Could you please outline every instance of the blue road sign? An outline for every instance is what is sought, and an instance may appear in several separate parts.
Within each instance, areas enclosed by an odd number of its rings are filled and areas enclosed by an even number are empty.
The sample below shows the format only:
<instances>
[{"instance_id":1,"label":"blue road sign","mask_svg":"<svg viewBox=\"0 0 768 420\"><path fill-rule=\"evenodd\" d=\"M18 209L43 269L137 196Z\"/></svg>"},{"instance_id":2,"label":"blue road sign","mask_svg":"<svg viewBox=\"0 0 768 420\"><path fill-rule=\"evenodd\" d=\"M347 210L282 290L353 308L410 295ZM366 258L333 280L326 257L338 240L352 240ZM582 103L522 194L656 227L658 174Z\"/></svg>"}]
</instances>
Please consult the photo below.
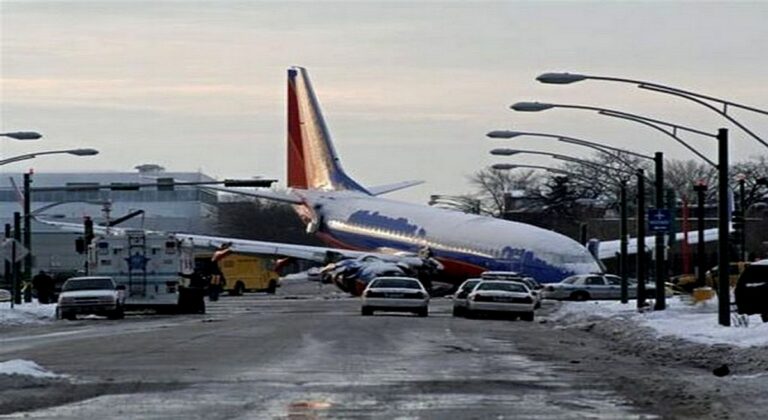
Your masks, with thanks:
<instances>
[{"instance_id":1,"label":"blue road sign","mask_svg":"<svg viewBox=\"0 0 768 420\"><path fill-rule=\"evenodd\" d=\"M671 213L669 209L663 208L652 208L648 210L648 231L655 233L669 233L671 224Z\"/></svg>"}]
</instances>

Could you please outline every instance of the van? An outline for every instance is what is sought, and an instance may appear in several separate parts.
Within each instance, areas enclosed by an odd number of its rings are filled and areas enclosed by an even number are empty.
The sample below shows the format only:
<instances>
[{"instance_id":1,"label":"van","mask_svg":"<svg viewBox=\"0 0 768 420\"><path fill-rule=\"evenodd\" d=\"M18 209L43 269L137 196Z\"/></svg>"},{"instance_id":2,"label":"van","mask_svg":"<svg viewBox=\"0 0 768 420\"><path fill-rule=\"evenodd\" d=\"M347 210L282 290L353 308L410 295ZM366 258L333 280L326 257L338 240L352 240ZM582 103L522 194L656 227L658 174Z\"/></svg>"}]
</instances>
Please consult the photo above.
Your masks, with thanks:
<instances>
[{"instance_id":1,"label":"van","mask_svg":"<svg viewBox=\"0 0 768 420\"><path fill-rule=\"evenodd\" d=\"M278 285L279 274L274 269L274 264L271 258L261 256L232 253L217 261L222 275L224 284L222 289L233 296L238 296L246 292L265 292L274 294ZM214 262L211 261L212 254L202 254L195 257L196 266L204 269Z\"/></svg>"}]
</instances>

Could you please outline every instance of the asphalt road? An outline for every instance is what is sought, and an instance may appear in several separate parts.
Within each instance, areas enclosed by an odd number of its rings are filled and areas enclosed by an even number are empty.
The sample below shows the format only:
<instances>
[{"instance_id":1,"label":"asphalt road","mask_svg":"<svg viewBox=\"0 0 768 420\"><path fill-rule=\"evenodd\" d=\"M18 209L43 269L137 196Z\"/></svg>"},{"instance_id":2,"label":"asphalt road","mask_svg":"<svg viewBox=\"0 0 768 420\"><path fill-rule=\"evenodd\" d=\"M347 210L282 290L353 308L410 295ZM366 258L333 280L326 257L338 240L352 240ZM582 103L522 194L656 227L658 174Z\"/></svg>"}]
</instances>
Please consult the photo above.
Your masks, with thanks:
<instances>
[{"instance_id":1,"label":"asphalt road","mask_svg":"<svg viewBox=\"0 0 768 420\"><path fill-rule=\"evenodd\" d=\"M257 295L224 298L209 305L208 315L163 316L135 313L120 321L89 319L5 330L0 339L0 360L27 359L67 378L52 381L17 378L0 383L0 418L106 419L111 418L195 419L429 418L440 419L491 418L622 418L656 414L653 407L638 407L598 370L580 365L586 354L593 365L600 362L598 346L543 323L501 320L465 320L451 317L448 299L433 299L428 318L394 314L360 317L358 300L328 291L304 287L288 287L275 296Z\"/></svg>"}]
</instances>

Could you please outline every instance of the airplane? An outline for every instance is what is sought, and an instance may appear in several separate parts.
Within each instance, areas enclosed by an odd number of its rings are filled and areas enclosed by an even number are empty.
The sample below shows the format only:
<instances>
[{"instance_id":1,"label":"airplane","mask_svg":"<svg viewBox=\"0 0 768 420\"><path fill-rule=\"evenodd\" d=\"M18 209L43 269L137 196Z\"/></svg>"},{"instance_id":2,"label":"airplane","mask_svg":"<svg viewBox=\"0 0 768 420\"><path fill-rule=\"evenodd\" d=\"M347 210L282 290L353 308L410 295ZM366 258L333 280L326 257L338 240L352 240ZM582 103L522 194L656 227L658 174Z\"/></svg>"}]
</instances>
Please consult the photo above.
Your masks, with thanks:
<instances>
[{"instance_id":1,"label":"airplane","mask_svg":"<svg viewBox=\"0 0 768 420\"><path fill-rule=\"evenodd\" d=\"M455 285L470 277L477 277L484 271L514 271L543 283L558 282L570 275L603 272L603 266L586 248L576 241L558 233L527 224L383 198L383 194L420 184L418 180L372 187L365 187L350 177L342 167L306 69L301 67L288 68L287 146L287 190L256 189L237 193L291 204L307 227L307 232L315 235L331 248L274 243L241 239L178 233L177 237L193 241L197 245L217 247L228 243L234 252L273 255L279 257L290 257L327 263L332 255L339 270L332 270L335 284L344 291L359 295L374 276L398 266L406 275L425 267L432 274L439 271L439 280ZM377 264L380 268L360 269L366 263ZM339 263L339 259L355 259L356 263ZM234 192L230 189L209 188L220 191Z\"/></svg>"}]
</instances>

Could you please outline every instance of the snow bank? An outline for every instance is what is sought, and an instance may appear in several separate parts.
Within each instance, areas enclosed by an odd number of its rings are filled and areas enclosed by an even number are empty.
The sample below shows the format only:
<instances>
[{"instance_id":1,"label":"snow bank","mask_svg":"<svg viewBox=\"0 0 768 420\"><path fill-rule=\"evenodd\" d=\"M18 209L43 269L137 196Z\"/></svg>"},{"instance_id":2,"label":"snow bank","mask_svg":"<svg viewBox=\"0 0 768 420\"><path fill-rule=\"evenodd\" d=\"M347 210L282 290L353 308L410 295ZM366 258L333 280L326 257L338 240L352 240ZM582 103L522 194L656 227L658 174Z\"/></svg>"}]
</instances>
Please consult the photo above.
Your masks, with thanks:
<instances>
[{"instance_id":1,"label":"snow bank","mask_svg":"<svg viewBox=\"0 0 768 420\"><path fill-rule=\"evenodd\" d=\"M20 359L14 359L0 363L0 375L22 375L40 378L57 378L61 376L48 371L32 361Z\"/></svg>"},{"instance_id":2,"label":"snow bank","mask_svg":"<svg viewBox=\"0 0 768 420\"><path fill-rule=\"evenodd\" d=\"M0 325L10 325L31 324L44 323L49 322L55 319L56 304L40 304L36 302L24 303L20 305L15 305L12 310L9 302L0 302Z\"/></svg>"},{"instance_id":3,"label":"snow bank","mask_svg":"<svg viewBox=\"0 0 768 420\"><path fill-rule=\"evenodd\" d=\"M661 311L637 312L635 300L625 305L615 301L566 302L550 317L554 320L572 323L598 320L604 318L624 321L652 329L659 336L672 336L685 340L705 344L728 344L741 347L760 346L768 346L768 323L763 323L759 315L744 317L747 325L735 326L740 319L732 318L732 327L723 327L718 324L718 303L716 298L706 302L694 304L679 296L667 298L667 310Z\"/></svg>"}]
</instances>

